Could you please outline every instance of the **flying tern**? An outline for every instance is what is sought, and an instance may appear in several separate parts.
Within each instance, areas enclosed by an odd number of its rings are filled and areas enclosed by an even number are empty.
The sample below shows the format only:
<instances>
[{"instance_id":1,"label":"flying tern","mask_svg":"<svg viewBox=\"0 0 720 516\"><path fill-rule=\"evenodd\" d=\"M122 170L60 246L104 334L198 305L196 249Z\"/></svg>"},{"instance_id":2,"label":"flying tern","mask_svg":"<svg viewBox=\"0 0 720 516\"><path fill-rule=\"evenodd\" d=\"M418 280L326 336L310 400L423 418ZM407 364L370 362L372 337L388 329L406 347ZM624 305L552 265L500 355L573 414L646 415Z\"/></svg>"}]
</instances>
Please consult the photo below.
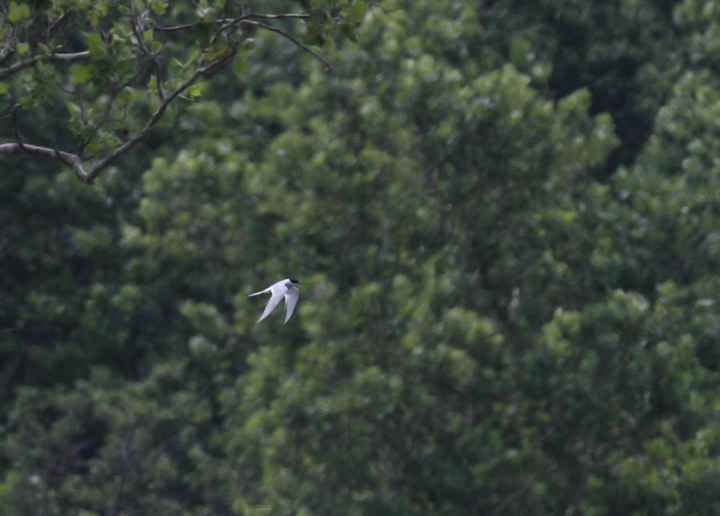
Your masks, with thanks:
<instances>
[{"instance_id":1,"label":"flying tern","mask_svg":"<svg viewBox=\"0 0 720 516\"><path fill-rule=\"evenodd\" d=\"M267 304L263 313L256 323L256 324L263 320L273 311L283 298L285 299L285 320L283 324L287 323L293 313L299 297L299 291L296 285L301 283L295 279L284 279L274 284L262 291L251 294L249 297L251 297L267 293L271 293L271 297Z\"/></svg>"}]
</instances>

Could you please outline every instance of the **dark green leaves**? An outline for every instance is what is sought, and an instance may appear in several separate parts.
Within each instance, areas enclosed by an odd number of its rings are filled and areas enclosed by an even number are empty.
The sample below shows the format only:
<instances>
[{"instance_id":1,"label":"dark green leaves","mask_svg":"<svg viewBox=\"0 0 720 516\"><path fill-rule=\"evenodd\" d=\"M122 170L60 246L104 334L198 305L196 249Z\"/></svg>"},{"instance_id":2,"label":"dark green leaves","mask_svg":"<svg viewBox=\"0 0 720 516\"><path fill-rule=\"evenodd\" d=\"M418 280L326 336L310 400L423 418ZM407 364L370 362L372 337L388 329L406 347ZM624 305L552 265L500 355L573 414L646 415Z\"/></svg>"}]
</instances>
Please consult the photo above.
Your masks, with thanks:
<instances>
[{"instance_id":1,"label":"dark green leaves","mask_svg":"<svg viewBox=\"0 0 720 516\"><path fill-rule=\"evenodd\" d=\"M3 78L5 100L23 100L23 109L8 114L3 150L14 144L13 114L22 140L78 150L89 162L130 141L154 113L164 110L152 133L87 187L47 160L3 156L0 198L0 506L14 514L83 513L398 515L714 514L720 451L718 395L720 296L719 84L714 43L717 9L709 2L684 2L674 9L657 2L400 2L306 1L276 12L274 3L194 2L95 3L96 29L87 3L70 3L88 24L62 27L79 31L71 49L21 38L13 63L36 56L39 61ZM302 280L298 310L286 326L275 316L255 325L265 301L246 295L287 276ZM332 75L281 32L311 43L336 69ZM249 7L263 8L247 18L230 20ZM0 19L0 35L9 39L10 21ZM633 147L632 166L616 166ZM210 69L177 90L200 68ZM183 101L162 104L175 91ZM633 143L640 130L653 137Z\"/></svg>"}]
</instances>

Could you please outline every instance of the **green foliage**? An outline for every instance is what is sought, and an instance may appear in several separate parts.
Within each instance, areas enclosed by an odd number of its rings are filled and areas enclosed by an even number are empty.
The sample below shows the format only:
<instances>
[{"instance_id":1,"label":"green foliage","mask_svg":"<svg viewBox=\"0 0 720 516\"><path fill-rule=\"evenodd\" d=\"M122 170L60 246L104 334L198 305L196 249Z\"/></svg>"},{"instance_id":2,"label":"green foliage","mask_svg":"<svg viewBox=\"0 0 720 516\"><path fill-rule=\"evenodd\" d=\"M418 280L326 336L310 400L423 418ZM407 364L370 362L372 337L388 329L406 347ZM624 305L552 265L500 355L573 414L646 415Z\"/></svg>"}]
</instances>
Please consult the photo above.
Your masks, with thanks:
<instances>
[{"instance_id":1,"label":"green foliage","mask_svg":"<svg viewBox=\"0 0 720 516\"><path fill-rule=\"evenodd\" d=\"M333 76L311 55L300 61L292 43L279 34L263 34L226 64L240 73L196 82L185 90L188 107L170 110L147 141L89 188L64 173L15 156L0 181L0 281L0 514L311 514L334 515L717 514L720 476L720 304L720 212L717 208L718 84L713 37L718 16L713 2L500 2L421 1L413 3L303 2L306 43L323 41ZM101 88L103 59L123 62L128 43L91 35L81 40L94 59L59 69L44 65L25 71L38 79L59 74L78 87ZM296 315L284 327L276 316L254 325L264 303L246 295L286 276L303 281ZM60 120L35 109L29 135L52 134L60 142L71 141ZM183 3L150 2L145 12L190 23L201 15ZM136 112L155 109L157 82L132 91ZM82 132L86 107L73 103L69 125ZM101 28L119 5L94 3ZM210 18L220 16L217 1L197 3ZM197 23L193 32L211 46L209 26ZM142 35L150 46L164 35ZM188 47L185 60L199 59Z\"/></svg>"},{"instance_id":2,"label":"green foliage","mask_svg":"<svg viewBox=\"0 0 720 516\"><path fill-rule=\"evenodd\" d=\"M311 53L331 67L321 56L299 42L292 29L272 25L295 20L306 22L305 36L311 33L319 45L328 37L344 34L353 39L369 7L366 0L332 0L304 11L302 2L266 2L256 7L239 0L222 0L214 3L185 1L168 3L161 0L124 0L110 3L69 0L50 3L10 2L6 17L0 18L0 79L6 80L0 89L4 127L1 137L9 143L0 144L0 154L17 153L56 159L72 168L81 181L91 183L113 161L148 135L178 96L186 102L199 99L208 85L199 79L222 73L233 62L236 74L243 75L247 54L263 32L281 35L300 49ZM60 150L45 140L23 147L24 123L34 112L63 118L70 129L73 145ZM54 104L67 105L67 110L52 109ZM90 161L90 171L83 168L83 161ZM184 44L190 39L194 40L192 45Z\"/></svg>"}]
</instances>

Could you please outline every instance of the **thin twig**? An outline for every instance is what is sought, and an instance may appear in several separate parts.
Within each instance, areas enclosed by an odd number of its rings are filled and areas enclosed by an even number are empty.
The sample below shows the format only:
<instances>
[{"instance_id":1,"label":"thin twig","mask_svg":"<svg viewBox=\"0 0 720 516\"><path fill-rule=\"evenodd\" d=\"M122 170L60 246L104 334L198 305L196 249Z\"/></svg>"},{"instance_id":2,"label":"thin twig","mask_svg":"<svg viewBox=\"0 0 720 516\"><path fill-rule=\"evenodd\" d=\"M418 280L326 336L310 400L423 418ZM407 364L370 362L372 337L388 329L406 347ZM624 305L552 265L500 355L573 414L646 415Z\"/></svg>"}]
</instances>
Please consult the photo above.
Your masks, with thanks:
<instances>
[{"instance_id":1,"label":"thin twig","mask_svg":"<svg viewBox=\"0 0 720 516\"><path fill-rule=\"evenodd\" d=\"M174 32L188 29L194 27L198 23L191 23L187 24L181 25L176 26L168 27L152 25L152 29L157 31L164 32Z\"/></svg>"},{"instance_id":2,"label":"thin twig","mask_svg":"<svg viewBox=\"0 0 720 516\"><path fill-rule=\"evenodd\" d=\"M242 21L242 23L247 24L255 25L280 34L294 43L303 50L311 54L323 63L326 68L326 72L330 72L334 69L331 64L321 56L302 43L290 34L282 30L260 22L248 20L247 19Z\"/></svg>"},{"instance_id":3,"label":"thin twig","mask_svg":"<svg viewBox=\"0 0 720 516\"><path fill-rule=\"evenodd\" d=\"M273 15L269 14L246 14L236 18L222 18L215 21L215 23L223 24L219 30L223 30L229 26L241 23L244 20L252 18L272 20L273 19L301 19L308 18L309 14L305 13L299 14L294 14L289 13L285 14L277 14ZM189 29L195 26L199 25L199 23L189 23L187 24L166 27L164 26L152 25L152 29L161 32L175 32Z\"/></svg>"},{"instance_id":4,"label":"thin twig","mask_svg":"<svg viewBox=\"0 0 720 516\"><path fill-rule=\"evenodd\" d=\"M47 31L47 39L49 40L50 33L66 18L67 13L63 13L60 17L49 25Z\"/></svg>"},{"instance_id":5,"label":"thin twig","mask_svg":"<svg viewBox=\"0 0 720 516\"><path fill-rule=\"evenodd\" d=\"M16 104L12 109L11 115L12 119L13 130L18 144L21 148L24 148L24 143L21 136L19 128L18 112L21 107L21 104Z\"/></svg>"},{"instance_id":6,"label":"thin twig","mask_svg":"<svg viewBox=\"0 0 720 516\"><path fill-rule=\"evenodd\" d=\"M158 95L161 101L164 101L165 95L162 85L161 72L159 64L156 56L162 51L162 47L156 52L152 52L151 49L147 48L144 42L144 38L140 33L136 24L136 20L134 18L131 22L132 31L136 38L138 48L146 55L148 60L153 67L156 79L156 86Z\"/></svg>"},{"instance_id":7,"label":"thin twig","mask_svg":"<svg viewBox=\"0 0 720 516\"><path fill-rule=\"evenodd\" d=\"M0 70L0 81L24 69L32 67L39 61L48 62L61 62L70 63L80 61L85 61L90 60L91 56L89 51L82 52L65 54L52 54L48 56L35 56L15 64L3 70Z\"/></svg>"},{"instance_id":8,"label":"thin twig","mask_svg":"<svg viewBox=\"0 0 720 516\"><path fill-rule=\"evenodd\" d=\"M253 18L258 19L272 20L275 19L301 19L308 18L309 14L306 13L302 14L287 14L267 15L261 14L249 13L235 18L218 20L218 22L222 24L218 31L221 32L230 27L239 25L245 21Z\"/></svg>"},{"instance_id":9,"label":"thin twig","mask_svg":"<svg viewBox=\"0 0 720 516\"><path fill-rule=\"evenodd\" d=\"M249 18L268 19L268 20L275 19L300 19L307 18L310 16L308 13L294 14L289 13L285 14L263 14L252 13L241 16L245 18Z\"/></svg>"},{"instance_id":10,"label":"thin twig","mask_svg":"<svg viewBox=\"0 0 720 516\"><path fill-rule=\"evenodd\" d=\"M152 64L155 71L156 80L156 84L158 95L161 101L164 101L165 95L162 85L161 70L157 57L156 53L151 55L150 60Z\"/></svg>"},{"instance_id":11,"label":"thin twig","mask_svg":"<svg viewBox=\"0 0 720 516\"><path fill-rule=\"evenodd\" d=\"M145 46L144 40L144 36L139 33L137 25L137 21L134 17L130 23L132 31L135 36L137 43L138 48L146 55L151 54Z\"/></svg>"}]
</instances>

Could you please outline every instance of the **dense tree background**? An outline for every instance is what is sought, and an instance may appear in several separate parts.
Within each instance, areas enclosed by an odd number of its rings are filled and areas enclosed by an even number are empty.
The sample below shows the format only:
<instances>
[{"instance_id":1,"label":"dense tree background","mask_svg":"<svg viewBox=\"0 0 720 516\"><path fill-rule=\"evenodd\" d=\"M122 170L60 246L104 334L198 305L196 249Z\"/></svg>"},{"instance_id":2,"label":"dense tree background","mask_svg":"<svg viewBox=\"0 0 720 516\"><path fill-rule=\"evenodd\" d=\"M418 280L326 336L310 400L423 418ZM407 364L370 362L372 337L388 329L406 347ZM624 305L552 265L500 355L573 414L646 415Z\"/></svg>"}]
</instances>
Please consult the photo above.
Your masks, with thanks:
<instances>
[{"instance_id":1,"label":"dense tree background","mask_svg":"<svg viewBox=\"0 0 720 516\"><path fill-rule=\"evenodd\" d=\"M0 514L15 515L530 515L720 515L720 149L720 4L711 1L603 0L420 0L371 6L358 30L329 34L316 49L335 71L276 32L256 34L239 74L218 74L165 115L150 135L88 186L56 162L18 154L0 159ZM288 275L303 281L297 314L283 327L279 313L254 326L265 302L246 295ZM60 146L69 141L63 104L26 117L23 137ZM141 120L156 104L140 95L133 115Z\"/></svg>"}]
</instances>

